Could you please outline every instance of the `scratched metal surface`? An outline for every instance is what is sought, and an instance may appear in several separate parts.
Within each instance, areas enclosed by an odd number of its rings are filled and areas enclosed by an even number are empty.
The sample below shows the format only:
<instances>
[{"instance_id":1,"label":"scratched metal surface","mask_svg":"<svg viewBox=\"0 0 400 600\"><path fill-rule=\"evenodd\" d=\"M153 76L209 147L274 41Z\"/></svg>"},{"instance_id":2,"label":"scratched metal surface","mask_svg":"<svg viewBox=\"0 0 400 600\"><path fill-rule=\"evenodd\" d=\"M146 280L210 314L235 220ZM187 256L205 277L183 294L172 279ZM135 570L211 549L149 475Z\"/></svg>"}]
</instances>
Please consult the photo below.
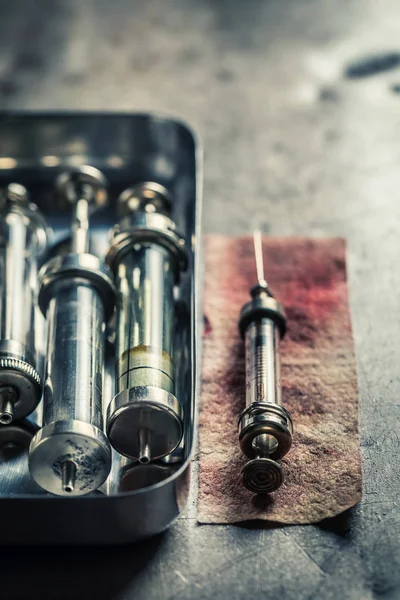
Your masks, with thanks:
<instances>
[{"instance_id":1,"label":"scratched metal surface","mask_svg":"<svg viewBox=\"0 0 400 600\"><path fill-rule=\"evenodd\" d=\"M197 526L194 493L185 515L164 535L135 547L113 549L27 550L3 551L0 565L2 597L25 598L31 590L40 598L199 599L223 598L340 599L400 598L400 474L398 421L400 409L400 270L398 266L400 251L400 136L399 1L366 0L113 0L16 0L0 3L0 107L24 109L96 109L163 110L190 120L202 134L206 149L204 230L235 234L248 232L255 217L270 234L337 235L348 238L350 293L359 374L364 500L349 516L321 526L263 529L227 526Z\"/></svg>"}]
</instances>

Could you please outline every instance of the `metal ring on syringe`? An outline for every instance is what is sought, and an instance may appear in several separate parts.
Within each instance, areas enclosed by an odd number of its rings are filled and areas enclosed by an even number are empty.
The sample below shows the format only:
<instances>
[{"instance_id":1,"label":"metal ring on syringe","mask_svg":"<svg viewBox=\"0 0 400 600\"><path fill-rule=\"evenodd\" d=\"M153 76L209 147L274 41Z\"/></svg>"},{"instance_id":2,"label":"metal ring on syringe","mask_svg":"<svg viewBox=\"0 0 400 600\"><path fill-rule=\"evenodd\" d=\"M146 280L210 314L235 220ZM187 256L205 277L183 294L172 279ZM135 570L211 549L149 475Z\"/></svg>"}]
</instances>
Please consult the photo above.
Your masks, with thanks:
<instances>
[{"instance_id":1,"label":"metal ring on syringe","mask_svg":"<svg viewBox=\"0 0 400 600\"><path fill-rule=\"evenodd\" d=\"M119 198L120 224L115 228L107 260L115 275L117 291L116 364L116 395L107 409L107 433L112 445L122 455L139 460L143 464L167 455L179 445L183 431L183 409L175 394L173 351L174 325L174 287L179 282L180 272L186 268L187 256L184 239L176 232L175 225L170 217L171 201L167 190L157 183L145 182L125 191Z\"/></svg>"},{"instance_id":2,"label":"metal ring on syringe","mask_svg":"<svg viewBox=\"0 0 400 600\"><path fill-rule=\"evenodd\" d=\"M97 257L89 253L89 214L92 208L104 205L106 197L104 176L96 169L86 166L62 175L58 180L58 187L65 204L73 206L72 239L71 252L51 259L43 268L40 274L39 304L48 321L48 348L47 352L43 426L32 441L29 454L29 467L32 476L41 487L55 495L76 496L86 494L95 490L105 481L111 469L111 448L103 431L102 396L104 365L104 328L114 308L115 291L111 276L106 267Z\"/></svg>"},{"instance_id":3,"label":"metal ring on syringe","mask_svg":"<svg viewBox=\"0 0 400 600\"><path fill-rule=\"evenodd\" d=\"M29 202L27 190L21 184L11 183L5 191L0 211L0 424L5 425L22 418L34 411L42 396L42 381L36 366L35 332L37 315L35 305L38 267L47 247L49 230L43 217L35 205Z\"/></svg>"},{"instance_id":4,"label":"metal ring on syringe","mask_svg":"<svg viewBox=\"0 0 400 600\"><path fill-rule=\"evenodd\" d=\"M239 441L242 452L250 459L242 469L243 484L253 493L268 493L274 491L283 483L284 477L282 467L277 461L289 451L292 442L293 426L291 415L282 405L279 344L286 331L286 319L283 309L273 296L264 278L262 260L261 235L256 231L254 238L258 276L258 282L251 290L252 299L244 305L241 311L239 323L240 332L245 341L246 381L246 406L239 418Z\"/></svg>"}]
</instances>

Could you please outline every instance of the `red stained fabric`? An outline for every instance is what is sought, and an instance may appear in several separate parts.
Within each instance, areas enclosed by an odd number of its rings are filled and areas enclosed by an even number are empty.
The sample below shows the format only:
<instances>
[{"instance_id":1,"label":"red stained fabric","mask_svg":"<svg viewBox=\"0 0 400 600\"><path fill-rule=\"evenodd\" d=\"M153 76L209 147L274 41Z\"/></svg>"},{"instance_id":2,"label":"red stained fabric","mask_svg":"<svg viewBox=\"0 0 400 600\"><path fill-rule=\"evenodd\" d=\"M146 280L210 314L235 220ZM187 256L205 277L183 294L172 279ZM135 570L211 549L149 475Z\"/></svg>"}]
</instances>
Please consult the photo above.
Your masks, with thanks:
<instances>
[{"instance_id":1,"label":"red stained fabric","mask_svg":"<svg viewBox=\"0 0 400 600\"><path fill-rule=\"evenodd\" d=\"M281 345L283 404L292 414L295 430L292 449L282 462L285 473L285 482L281 488L267 497L257 497L243 487L240 476L241 467L248 460L241 454L238 443L237 418L245 404L244 381L244 345L238 331L238 318L241 307L249 298L249 290L256 278L252 238L230 238L213 235L206 239L205 314L203 372L200 423L200 485L198 501L198 520L203 523L229 523L257 519L283 523L313 523L340 513L357 503L361 496L361 466L358 427L357 379L347 295L345 245L342 239L267 239L263 241L264 261L268 282L276 297L285 308L288 319L288 331Z\"/></svg>"}]
</instances>

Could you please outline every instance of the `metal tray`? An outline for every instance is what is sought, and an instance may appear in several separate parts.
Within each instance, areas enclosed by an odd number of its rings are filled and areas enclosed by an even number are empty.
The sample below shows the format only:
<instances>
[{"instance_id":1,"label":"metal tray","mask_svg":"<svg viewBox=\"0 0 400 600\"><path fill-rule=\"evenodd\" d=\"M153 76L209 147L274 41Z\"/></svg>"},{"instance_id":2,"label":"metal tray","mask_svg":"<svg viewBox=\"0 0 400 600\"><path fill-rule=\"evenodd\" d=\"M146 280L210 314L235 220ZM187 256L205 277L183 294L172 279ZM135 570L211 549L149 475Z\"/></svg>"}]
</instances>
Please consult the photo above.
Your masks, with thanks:
<instances>
[{"instance_id":1,"label":"metal tray","mask_svg":"<svg viewBox=\"0 0 400 600\"><path fill-rule=\"evenodd\" d=\"M197 326L199 314L198 292L201 192L201 152L195 135L184 123L154 115L142 114L88 113L0 113L0 186L15 181L24 184L30 192L31 198L45 214L54 232L52 252L68 237L70 215L57 213L52 194L54 179L60 171L71 165L90 164L102 170L109 180L110 205L92 219L92 251L103 256L107 246L109 230L116 220L115 201L120 192L132 184L141 181L157 181L170 189L174 200L173 218L187 241L190 255L189 268L182 281L177 300L176 340L177 356L177 394L183 401L185 433L181 447L167 460L161 461L149 472L132 471L136 466L114 453L111 474L102 488L89 496L72 498L54 497L43 491L31 478L28 471L27 448L31 436L41 422L40 408L26 421L15 426L0 428L0 544L115 544L132 542L165 530L179 514L185 504L188 492L196 413L198 343ZM110 401L113 391L113 366L112 344L108 344L108 353L104 405ZM19 448L9 448L7 442L18 436ZM43 345L45 323L38 333L38 342ZM147 486L136 490L142 480ZM160 473L167 478L159 482Z\"/></svg>"}]
</instances>

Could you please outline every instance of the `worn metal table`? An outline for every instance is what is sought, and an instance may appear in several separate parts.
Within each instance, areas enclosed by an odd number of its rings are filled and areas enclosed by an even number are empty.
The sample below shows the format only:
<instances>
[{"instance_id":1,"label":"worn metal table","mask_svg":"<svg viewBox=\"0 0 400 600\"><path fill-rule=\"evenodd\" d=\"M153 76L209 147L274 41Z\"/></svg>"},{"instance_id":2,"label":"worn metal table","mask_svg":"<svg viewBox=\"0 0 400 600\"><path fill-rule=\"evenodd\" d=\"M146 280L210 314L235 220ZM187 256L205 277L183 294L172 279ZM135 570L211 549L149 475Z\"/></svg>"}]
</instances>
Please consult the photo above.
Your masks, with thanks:
<instances>
[{"instance_id":1,"label":"worn metal table","mask_svg":"<svg viewBox=\"0 0 400 600\"><path fill-rule=\"evenodd\" d=\"M400 474L398 421L400 410L400 168L400 136L399 1L393 0L186 0L14 0L0 4L0 107L24 109L97 109L160 110L179 115L193 123L203 135L206 151L204 230L235 234L249 232L255 214L269 234L332 235L345 236L349 243L349 281L359 376L364 493L363 503L347 516L321 526L264 529L227 526L197 526L194 497L183 518L162 536L135 547L111 549L50 549L2 550L1 585L3 598L24 598L31 594L40 598L201 599L221 598L334 599L400 598Z\"/></svg>"}]
</instances>

